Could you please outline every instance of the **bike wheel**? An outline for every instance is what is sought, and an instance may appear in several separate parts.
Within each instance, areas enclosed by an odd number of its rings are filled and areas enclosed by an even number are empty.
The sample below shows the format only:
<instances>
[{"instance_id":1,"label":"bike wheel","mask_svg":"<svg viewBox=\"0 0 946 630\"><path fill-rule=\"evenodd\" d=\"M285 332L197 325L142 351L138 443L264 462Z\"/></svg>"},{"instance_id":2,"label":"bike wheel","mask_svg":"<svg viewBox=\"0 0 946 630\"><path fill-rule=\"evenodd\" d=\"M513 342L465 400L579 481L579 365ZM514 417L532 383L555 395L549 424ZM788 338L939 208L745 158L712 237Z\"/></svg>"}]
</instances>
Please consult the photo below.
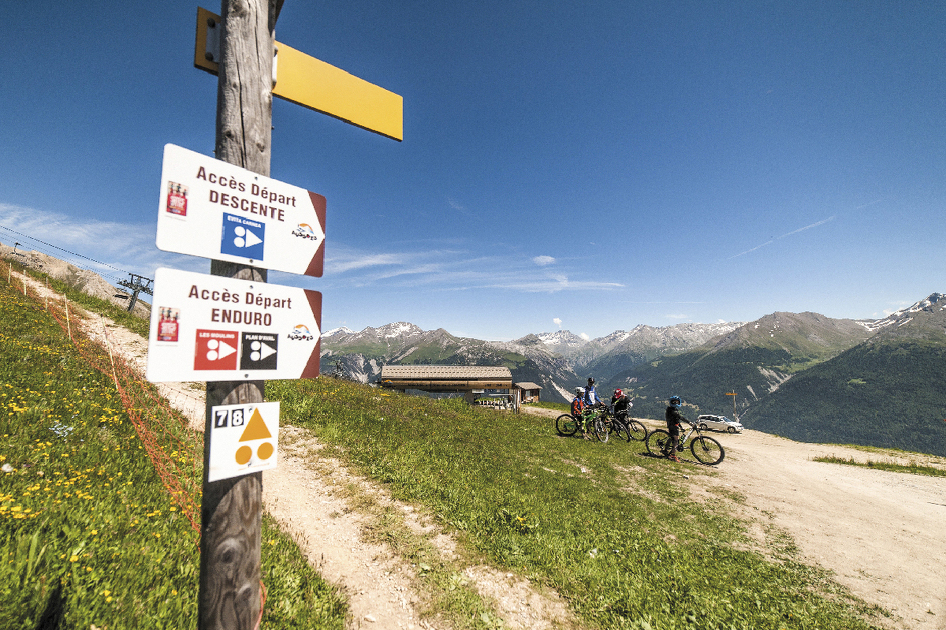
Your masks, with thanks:
<instances>
[{"instance_id":1,"label":"bike wheel","mask_svg":"<svg viewBox=\"0 0 946 630\"><path fill-rule=\"evenodd\" d=\"M700 462L707 465L715 465L719 463L724 459L725 451L719 442L712 438L707 436L699 436L692 440L690 445L690 449L694 457Z\"/></svg>"},{"instance_id":2,"label":"bike wheel","mask_svg":"<svg viewBox=\"0 0 946 630\"><path fill-rule=\"evenodd\" d=\"M595 418L593 425L595 434L598 440L603 443L608 443L611 428L609 423L600 418Z\"/></svg>"},{"instance_id":3,"label":"bike wheel","mask_svg":"<svg viewBox=\"0 0 946 630\"><path fill-rule=\"evenodd\" d=\"M563 414L556 419L556 429L561 436L571 436L575 434L579 425L577 420L569 414Z\"/></svg>"},{"instance_id":4,"label":"bike wheel","mask_svg":"<svg viewBox=\"0 0 946 630\"><path fill-rule=\"evenodd\" d=\"M666 457L671 454L672 446L672 440L668 431L661 429L655 429L646 437L646 445L648 452L652 455L659 457Z\"/></svg>"},{"instance_id":5,"label":"bike wheel","mask_svg":"<svg viewBox=\"0 0 946 630\"><path fill-rule=\"evenodd\" d=\"M623 421L615 419L613 426L613 432L618 438L622 439L626 442L629 442L633 439L627 425Z\"/></svg>"},{"instance_id":6,"label":"bike wheel","mask_svg":"<svg viewBox=\"0 0 946 630\"><path fill-rule=\"evenodd\" d=\"M648 437L648 431L644 425L636 420L631 420L628 424L629 435L632 440L645 442Z\"/></svg>"}]
</instances>

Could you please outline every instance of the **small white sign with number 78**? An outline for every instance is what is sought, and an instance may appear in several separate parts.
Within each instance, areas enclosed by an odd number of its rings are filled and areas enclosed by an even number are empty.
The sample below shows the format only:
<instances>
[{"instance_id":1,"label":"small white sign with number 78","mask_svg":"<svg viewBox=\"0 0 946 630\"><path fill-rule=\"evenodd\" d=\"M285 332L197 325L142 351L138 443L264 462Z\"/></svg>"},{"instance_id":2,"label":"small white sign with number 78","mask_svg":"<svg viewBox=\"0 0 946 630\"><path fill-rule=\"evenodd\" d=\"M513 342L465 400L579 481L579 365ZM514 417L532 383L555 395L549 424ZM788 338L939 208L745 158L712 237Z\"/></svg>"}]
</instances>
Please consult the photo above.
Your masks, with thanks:
<instances>
[{"instance_id":1,"label":"small white sign with number 78","mask_svg":"<svg viewBox=\"0 0 946 630\"><path fill-rule=\"evenodd\" d=\"M276 467L278 456L279 402L268 402L215 406L211 408L210 447L208 481L218 481Z\"/></svg>"}]
</instances>

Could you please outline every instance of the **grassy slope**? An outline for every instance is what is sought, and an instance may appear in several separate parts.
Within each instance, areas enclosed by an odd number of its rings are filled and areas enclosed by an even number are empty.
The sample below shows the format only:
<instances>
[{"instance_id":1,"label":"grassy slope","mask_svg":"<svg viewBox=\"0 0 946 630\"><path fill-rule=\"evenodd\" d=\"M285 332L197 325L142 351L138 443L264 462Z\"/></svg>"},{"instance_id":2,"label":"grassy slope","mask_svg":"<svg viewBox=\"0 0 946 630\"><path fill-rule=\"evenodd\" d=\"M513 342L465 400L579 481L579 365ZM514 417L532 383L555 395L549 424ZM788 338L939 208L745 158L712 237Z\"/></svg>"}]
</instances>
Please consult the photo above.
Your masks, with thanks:
<instances>
[{"instance_id":1,"label":"grassy slope","mask_svg":"<svg viewBox=\"0 0 946 630\"><path fill-rule=\"evenodd\" d=\"M458 401L435 401L383 392L353 383L326 378L313 382L268 382L267 398L282 400L283 421L311 429L322 440L337 447L336 453L388 488L397 498L425 505L474 552L499 565L510 567L559 590L590 628L869 628L858 616L866 611L820 572L796 562L788 549L768 550L779 558L776 563L747 550L745 527L721 509L690 502L686 479L681 475L714 475L713 469L691 466L675 469L641 454L640 444L598 444L555 436L549 419L472 409Z\"/></svg>"},{"instance_id":2,"label":"grassy slope","mask_svg":"<svg viewBox=\"0 0 946 630\"><path fill-rule=\"evenodd\" d=\"M0 288L0 460L9 472L0 473L0 618L0 628L38 627L42 618L49 627L195 627L199 537L172 502L143 449L109 378L90 368L44 309L7 286L4 276ZM312 571L294 543L267 518L263 530L263 572L269 595L264 623L273 628L321 627L342 628L345 608L338 596Z\"/></svg>"}]
</instances>

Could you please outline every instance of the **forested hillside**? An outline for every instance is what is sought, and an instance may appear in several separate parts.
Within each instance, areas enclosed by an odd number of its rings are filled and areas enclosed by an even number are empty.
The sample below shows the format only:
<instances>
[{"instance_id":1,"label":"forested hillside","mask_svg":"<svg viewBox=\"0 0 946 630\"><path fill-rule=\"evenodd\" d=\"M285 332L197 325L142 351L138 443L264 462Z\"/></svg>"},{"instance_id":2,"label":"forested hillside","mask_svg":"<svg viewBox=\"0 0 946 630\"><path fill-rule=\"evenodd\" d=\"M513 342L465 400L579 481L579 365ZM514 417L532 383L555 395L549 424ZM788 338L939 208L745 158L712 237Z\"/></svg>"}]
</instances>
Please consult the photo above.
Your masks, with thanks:
<instances>
[{"instance_id":1,"label":"forested hillside","mask_svg":"<svg viewBox=\"0 0 946 630\"><path fill-rule=\"evenodd\" d=\"M896 448L946 456L946 345L929 342L863 344L832 360L811 368L790 381L751 409L741 418L747 427L784 436L799 441L829 443L844 443Z\"/></svg>"},{"instance_id":2,"label":"forested hillside","mask_svg":"<svg viewBox=\"0 0 946 630\"><path fill-rule=\"evenodd\" d=\"M934 294L928 298L878 323L878 332L868 341L798 375L745 414L744 420L747 426L798 440L858 444L898 448L946 456L946 304L945 296Z\"/></svg>"}]
</instances>

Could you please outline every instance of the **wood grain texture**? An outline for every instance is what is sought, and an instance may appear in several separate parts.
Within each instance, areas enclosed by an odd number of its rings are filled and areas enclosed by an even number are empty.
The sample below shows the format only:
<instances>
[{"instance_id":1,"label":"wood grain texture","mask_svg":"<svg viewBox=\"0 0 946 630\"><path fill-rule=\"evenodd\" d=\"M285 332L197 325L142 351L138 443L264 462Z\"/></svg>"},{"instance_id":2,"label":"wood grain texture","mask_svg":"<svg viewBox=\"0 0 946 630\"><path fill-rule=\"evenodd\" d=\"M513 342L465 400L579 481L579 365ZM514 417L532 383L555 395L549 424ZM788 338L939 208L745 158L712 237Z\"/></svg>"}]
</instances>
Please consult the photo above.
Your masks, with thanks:
<instances>
[{"instance_id":1,"label":"wood grain texture","mask_svg":"<svg viewBox=\"0 0 946 630\"><path fill-rule=\"evenodd\" d=\"M207 482L209 467L211 408L218 405L263 402L265 381L207 383L203 496L201 510L201 547L198 628L202 630L253 630L260 611L261 522L262 474L258 473L214 482ZM223 0L221 12L223 32L219 70L215 152L217 158L269 177L271 152L273 33L277 0ZM214 259L210 274L266 283L266 270Z\"/></svg>"}]
</instances>

